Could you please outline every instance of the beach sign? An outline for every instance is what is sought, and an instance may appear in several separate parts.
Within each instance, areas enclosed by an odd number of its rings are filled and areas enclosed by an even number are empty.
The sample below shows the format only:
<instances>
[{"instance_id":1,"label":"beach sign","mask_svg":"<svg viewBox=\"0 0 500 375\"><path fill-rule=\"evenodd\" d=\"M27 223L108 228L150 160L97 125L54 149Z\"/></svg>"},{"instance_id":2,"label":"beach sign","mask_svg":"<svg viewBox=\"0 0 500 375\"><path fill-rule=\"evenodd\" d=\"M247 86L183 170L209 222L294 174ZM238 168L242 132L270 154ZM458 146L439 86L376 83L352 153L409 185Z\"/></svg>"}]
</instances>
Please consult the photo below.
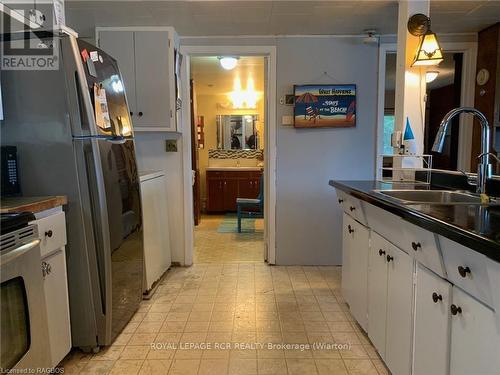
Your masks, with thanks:
<instances>
[{"instance_id":1,"label":"beach sign","mask_svg":"<svg viewBox=\"0 0 500 375\"><path fill-rule=\"evenodd\" d=\"M299 128L341 127L354 127L356 124L356 85L352 84L340 85L294 85L295 102L294 109L294 127Z\"/></svg>"}]
</instances>

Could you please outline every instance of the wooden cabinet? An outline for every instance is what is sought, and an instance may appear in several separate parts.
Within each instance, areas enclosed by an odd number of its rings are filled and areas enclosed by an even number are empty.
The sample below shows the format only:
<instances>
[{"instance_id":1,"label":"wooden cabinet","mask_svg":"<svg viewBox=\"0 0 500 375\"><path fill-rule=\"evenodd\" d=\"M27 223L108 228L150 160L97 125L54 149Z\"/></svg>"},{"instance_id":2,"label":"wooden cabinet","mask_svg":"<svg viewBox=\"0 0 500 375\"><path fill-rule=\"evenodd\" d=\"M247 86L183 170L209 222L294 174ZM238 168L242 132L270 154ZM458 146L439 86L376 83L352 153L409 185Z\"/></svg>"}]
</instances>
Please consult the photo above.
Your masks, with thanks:
<instances>
[{"instance_id":1,"label":"wooden cabinet","mask_svg":"<svg viewBox=\"0 0 500 375\"><path fill-rule=\"evenodd\" d=\"M138 131L178 131L176 116L176 88L175 61L177 38L174 29L167 27L154 29L126 28L97 28L98 46L117 60L124 83L134 129Z\"/></svg>"},{"instance_id":2,"label":"wooden cabinet","mask_svg":"<svg viewBox=\"0 0 500 375\"><path fill-rule=\"evenodd\" d=\"M498 374L500 366L500 335L498 325L495 316L495 312L459 288L455 286L452 289L452 303L449 308L451 316L451 335L450 358L450 374L455 375L463 375L478 374L491 375Z\"/></svg>"},{"instance_id":3,"label":"wooden cabinet","mask_svg":"<svg viewBox=\"0 0 500 375\"><path fill-rule=\"evenodd\" d=\"M236 198L248 198L255 199L259 195L261 171L222 171L208 170L206 174L207 198L207 210L209 213L232 212L236 211Z\"/></svg>"},{"instance_id":4,"label":"wooden cabinet","mask_svg":"<svg viewBox=\"0 0 500 375\"><path fill-rule=\"evenodd\" d=\"M451 293L452 285L425 267L419 264L417 268L415 315L414 352L414 364L413 375L417 375L440 374L444 375L449 374L450 307L451 303Z\"/></svg>"}]
</instances>

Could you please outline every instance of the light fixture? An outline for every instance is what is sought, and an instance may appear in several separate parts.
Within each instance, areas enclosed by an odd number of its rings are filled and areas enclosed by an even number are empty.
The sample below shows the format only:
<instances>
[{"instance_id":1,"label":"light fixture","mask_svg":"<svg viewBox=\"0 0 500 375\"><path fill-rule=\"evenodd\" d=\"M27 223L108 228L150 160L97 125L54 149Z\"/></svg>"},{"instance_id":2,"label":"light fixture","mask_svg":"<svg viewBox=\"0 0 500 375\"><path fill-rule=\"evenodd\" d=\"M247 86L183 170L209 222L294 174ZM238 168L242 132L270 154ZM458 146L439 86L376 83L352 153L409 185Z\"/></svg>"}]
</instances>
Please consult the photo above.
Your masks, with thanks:
<instances>
[{"instance_id":1,"label":"light fixture","mask_svg":"<svg viewBox=\"0 0 500 375\"><path fill-rule=\"evenodd\" d=\"M227 56L219 56L218 58L221 66L226 70L231 70L235 68L237 64L239 57Z\"/></svg>"},{"instance_id":2,"label":"light fixture","mask_svg":"<svg viewBox=\"0 0 500 375\"><path fill-rule=\"evenodd\" d=\"M430 28L430 18L423 14L415 14L408 20L408 30L412 35L420 37L420 42L413 62L411 66L424 66L437 65L443 61L443 54L435 33L432 32Z\"/></svg>"},{"instance_id":3,"label":"light fixture","mask_svg":"<svg viewBox=\"0 0 500 375\"><path fill-rule=\"evenodd\" d=\"M426 83L428 83L432 82L438 77L439 73L439 71L427 71L426 74Z\"/></svg>"}]
</instances>

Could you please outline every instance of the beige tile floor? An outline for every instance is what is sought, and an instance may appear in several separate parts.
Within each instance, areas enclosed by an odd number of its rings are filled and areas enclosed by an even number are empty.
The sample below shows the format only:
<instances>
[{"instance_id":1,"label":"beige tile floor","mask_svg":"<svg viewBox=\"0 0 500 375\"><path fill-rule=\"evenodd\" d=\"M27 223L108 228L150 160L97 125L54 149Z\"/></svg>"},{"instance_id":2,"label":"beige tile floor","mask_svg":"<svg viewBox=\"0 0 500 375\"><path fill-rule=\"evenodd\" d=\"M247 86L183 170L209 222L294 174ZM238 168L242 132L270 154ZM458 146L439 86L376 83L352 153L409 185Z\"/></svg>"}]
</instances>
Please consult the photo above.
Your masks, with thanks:
<instances>
[{"instance_id":1,"label":"beige tile floor","mask_svg":"<svg viewBox=\"0 0 500 375\"><path fill-rule=\"evenodd\" d=\"M190 268L177 267L169 271L151 300L143 301L137 313L112 345L93 355L74 350L62 363L66 374L172 374L185 375L264 374L375 375L389 374L367 337L353 320L340 294L340 267L302 267L268 266L262 260L261 238L248 239L258 256L237 248L242 241L234 234L213 234L218 218L207 218L197 231L195 264ZM313 347L314 343L334 343L345 346L341 348L320 349ZM300 347L283 347L284 343ZM208 238L212 243L202 244Z\"/></svg>"},{"instance_id":2,"label":"beige tile floor","mask_svg":"<svg viewBox=\"0 0 500 375\"><path fill-rule=\"evenodd\" d=\"M217 228L225 216L213 215L204 215L201 219L200 225L195 228L195 249L193 259L194 263L232 263L255 262L262 262L264 258L264 244L263 240L264 236L263 223L263 219L255 219L255 226L256 231L253 233L218 233Z\"/></svg>"}]
</instances>

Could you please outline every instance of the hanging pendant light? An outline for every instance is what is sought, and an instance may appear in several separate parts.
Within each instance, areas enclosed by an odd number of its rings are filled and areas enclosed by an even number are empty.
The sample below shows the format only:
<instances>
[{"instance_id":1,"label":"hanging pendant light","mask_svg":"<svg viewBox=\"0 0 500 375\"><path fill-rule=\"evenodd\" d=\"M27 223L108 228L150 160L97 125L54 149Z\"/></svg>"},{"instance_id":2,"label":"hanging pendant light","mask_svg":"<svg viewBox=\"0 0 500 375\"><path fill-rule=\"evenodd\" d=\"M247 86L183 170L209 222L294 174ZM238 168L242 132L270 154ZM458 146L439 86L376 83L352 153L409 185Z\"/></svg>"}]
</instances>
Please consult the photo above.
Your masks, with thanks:
<instances>
[{"instance_id":1,"label":"hanging pendant light","mask_svg":"<svg viewBox=\"0 0 500 375\"><path fill-rule=\"evenodd\" d=\"M436 34L431 31L430 26L430 18L423 14L415 14L408 20L408 30L412 35L420 37L420 42L413 62L411 66L426 66L437 65L443 61L443 53L438 41Z\"/></svg>"}]
</instances>

